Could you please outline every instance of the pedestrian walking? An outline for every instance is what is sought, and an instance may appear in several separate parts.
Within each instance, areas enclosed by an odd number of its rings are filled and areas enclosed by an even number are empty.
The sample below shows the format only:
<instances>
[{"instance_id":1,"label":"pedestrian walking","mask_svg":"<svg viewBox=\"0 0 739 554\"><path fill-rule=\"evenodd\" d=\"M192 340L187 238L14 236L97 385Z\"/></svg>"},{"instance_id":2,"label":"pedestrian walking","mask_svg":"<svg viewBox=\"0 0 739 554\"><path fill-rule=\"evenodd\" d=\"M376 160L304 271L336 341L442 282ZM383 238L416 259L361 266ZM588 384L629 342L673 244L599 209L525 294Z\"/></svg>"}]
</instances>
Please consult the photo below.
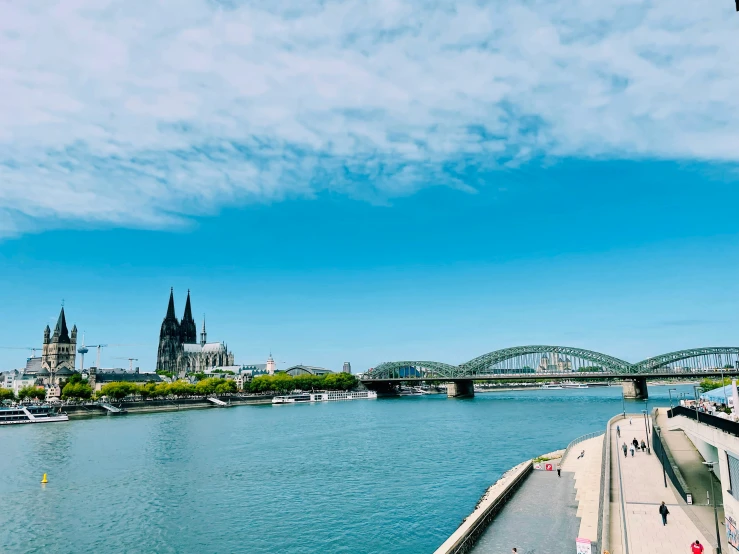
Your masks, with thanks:
<instances>
[{"instance_id":1,"label":"pedestrian walking","mask_svg":"<svg viewBox=\"0 0 739 554\"><path fill-rule=\"evenodd\" d=\"M631 452L631 456L634 457L635 451L633 445L630 450Z\"/></svg>"},{"instance_id":2,"label":"pedestrian walking","mask_svg":"<svg viewBox=\"0 0 739 554\"><path fill-rule=\"evenodd\" d=\"M669 513L669 511L664 501L663 501L659 507L659 512L662 518L663 524L663 526L667 524L667 516Z\"/></svg>"},{"instance_id":3,"label":"pedestrian walking","mask_svg":"<svg viewBox=\"0 0 739 554\"><path fill-rule=\"evenodd\" d=\"M620 438L621 435L620 430L620 426L617 425L617 430L616 428L617 433L617 437Z\"/></svg>"},{"instance_id":4,"label":"pedestrian walking","mask_svg":"<svg viewBox=\"0 0 739 554\"><path fill-rule=\"evenodd\" d=\"M628 451L626 443L624 442L622 446L623 454L624 452L624 457L627 457L627 451Z\"/></svg>"},{"instance_id":5,"label":"pedestrian walking","mask_svg":"<svg viewBox=\"0 0 739 554\"><path fill-rule=\"evenodd\" d=\"M632 420L630 417L629 422L630 426L632 424Z\"/></svg>"},{"instance_id":6,"label":"pedestrian walking","mask_svg":"<svg viewBox=\"0 0 739 554\"><path fill-rule=\"evenodd\" d=\"M704 552L704 548L702 544L697 539L691 546L691 548L692 554L701 554Z\"/></svg>"},{"instance_id":7,"label":"pedestrian walking","mask_svg":"<svg viewBox=\"0 0 739 554\"><path fill-rule=\"evenodd\" d=\"M562 478L561 477L561 469L558 465L557 469L557 473L558 477Z\"/></svg>"},{"instance_id":8,"label":"pedestrian walking","mask_svg":"<svg viewBox=\"0 0 739 554\"><path fill-rule=\"evenodd\" d=\"M640 447L642 451L646 451L646 445L643 439L640 444Z\"/></svg>"},{"instance_id":9,"label":"pedestrian walking","mask_svg":"<svg viewBox=\"0 0 739 554\"><path fill-rule=\"evenodd\" d=\"M512 548L512 554L517 554L518 550L517 552L517 548L513 547L515 548Z\"/></svg>"}]
</instances>

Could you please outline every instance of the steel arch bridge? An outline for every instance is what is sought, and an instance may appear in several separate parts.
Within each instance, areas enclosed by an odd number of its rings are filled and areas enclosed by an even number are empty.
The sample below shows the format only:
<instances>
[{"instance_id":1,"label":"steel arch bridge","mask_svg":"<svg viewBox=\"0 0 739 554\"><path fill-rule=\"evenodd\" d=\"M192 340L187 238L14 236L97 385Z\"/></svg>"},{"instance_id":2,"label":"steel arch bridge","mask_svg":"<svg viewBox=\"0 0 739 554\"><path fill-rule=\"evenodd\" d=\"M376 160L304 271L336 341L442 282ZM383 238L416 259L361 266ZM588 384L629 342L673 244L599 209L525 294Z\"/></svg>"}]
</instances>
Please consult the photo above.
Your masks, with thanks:
<instances>
[{"instance_id":1,"label":"steel arch bridge","mask_svg":"<svg viewBox=\"0 0 739 554\"><path fill-rule=\"evenodd\" d=\"M459 366L460 370L467 376L472 376L489 374L494 367L510 360L525 357L529 355L550 354L569 356L590 362L606 371L627 373L632 366L627 362L605 354L573 347L559 346L535 345L508 348L491 352L473 359Z\"/></svg>"},{"instance_id":2,"label":"steel arch bridge","mask_svg":"<svg viewBox=\"0 0 739 554\"><path fill-rule=\"evenodd\" d=\"M732 369L739 369L739 347L704 347L684 350L668 353L646 359L633 365L634 373L649 373L669 366L677 362L692 359L698 362L698 367L723 368L730 365Z\"/></svg>"},{"instance_id":3,"label":"steel arch bridge","mask_svg":"<svg viewBox=\"0 0 739 554\"><path fill-rule=\"evenodd\" d=\"M626 377L660 373L675 373L685 369L671 365L691 359L698 368L716 370L727 367L727 373L739 372L739 347L709 347L690 349L659 355L633 364L606 354L574 347L539 345L530 345L497 350L475 358L457 366L436 361L403 361L382 363L363 375L362 381L379 381L408 379L413 380L431 379L436 380L472 379L510 376L527 374L529 377L547 375L547 372L539 373L532 366L532 361L550 355L569 357L592 364L583 376L595 373L616 377L622 376ZM577 375L575 367L568 371Z\"/></svg>"}]
</instances>

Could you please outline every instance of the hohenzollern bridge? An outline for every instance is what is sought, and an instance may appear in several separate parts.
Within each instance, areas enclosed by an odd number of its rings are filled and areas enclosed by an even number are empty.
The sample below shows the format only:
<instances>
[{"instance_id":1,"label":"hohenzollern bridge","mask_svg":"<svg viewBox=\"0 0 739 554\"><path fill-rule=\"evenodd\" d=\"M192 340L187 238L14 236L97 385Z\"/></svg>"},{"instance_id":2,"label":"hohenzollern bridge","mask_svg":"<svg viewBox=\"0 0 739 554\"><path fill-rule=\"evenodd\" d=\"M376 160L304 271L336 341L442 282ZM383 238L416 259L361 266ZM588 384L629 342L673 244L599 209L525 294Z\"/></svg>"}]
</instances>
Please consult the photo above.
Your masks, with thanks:
<instances>
[{"instance_id":1,"label":"hohenzollern bridge","mask_svg":"<svg viewBox=\"0 0 739 554\"><path fill-rule=\"evenodd\" d=\"M400 383L425 382L446 382L449 397L474 395L473 381L526 381L546 379L574 381L624 380L624 393L627 398L647 398L647 379L681 379L739 375L739 347L705 347L672 352L649 358L636 363L631 363L609 355L574 347L534 345L501 349L480 356L459 365L430 361L408 361L386 362L370 369L361 376L362 383L368 388L381 392L392 393Z\"/></svg>"}]
</instances>

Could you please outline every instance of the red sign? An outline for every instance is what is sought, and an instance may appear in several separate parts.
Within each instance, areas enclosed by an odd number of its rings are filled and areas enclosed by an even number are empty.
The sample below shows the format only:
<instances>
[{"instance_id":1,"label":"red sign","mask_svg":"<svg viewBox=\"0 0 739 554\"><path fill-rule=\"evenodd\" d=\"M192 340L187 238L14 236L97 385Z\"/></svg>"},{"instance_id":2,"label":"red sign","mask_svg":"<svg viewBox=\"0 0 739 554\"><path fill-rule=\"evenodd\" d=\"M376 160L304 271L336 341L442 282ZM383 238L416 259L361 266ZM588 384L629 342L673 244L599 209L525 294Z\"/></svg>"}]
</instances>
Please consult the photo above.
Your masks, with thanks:
<instances>
[{"instance_id":1,"label":"red sign","mask_svg":"<svg viewBox=\"0 0 739 554\"><path fill-rule=\"evenodd\" d=\"M553 469L553 465L548 463L549 464L545 464L545 467L546 471L552 471Z\"/></svg>"}]
</instances>

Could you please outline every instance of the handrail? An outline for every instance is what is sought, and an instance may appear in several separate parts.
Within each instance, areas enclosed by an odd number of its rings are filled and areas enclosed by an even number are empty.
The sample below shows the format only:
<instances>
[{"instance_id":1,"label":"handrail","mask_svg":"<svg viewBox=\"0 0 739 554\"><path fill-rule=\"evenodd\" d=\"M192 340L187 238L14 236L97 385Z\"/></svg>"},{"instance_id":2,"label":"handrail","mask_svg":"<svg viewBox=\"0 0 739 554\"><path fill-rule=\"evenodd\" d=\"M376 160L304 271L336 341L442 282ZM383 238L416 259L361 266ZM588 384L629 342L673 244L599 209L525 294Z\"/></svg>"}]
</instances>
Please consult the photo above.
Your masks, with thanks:
<instances>
[{"instance_id":1,"label":"handrail","mask_svg":"<svg viewBox=\"0 0 739 554\"><path fill-rule=\"evenodd\" d=\"M566 456L567 456L573 446L579 443L589 439L596 437L604 433L599 431L600 432L595 432L586 434L578 437L569 443L564 452L561 458L560 462L560 466L564 464Z\"/></svg>"},{"instance_id":2,"label":"handrail","mask_svg":"<svg viewBox=\"0 0 739 554\"><path fill-rule=\"evenodd\" d=\"M621 515L622 545L624 554L629 554L627 525L626 520L625 503L623 487L620 456L616 455L617 460L619 475L620 503L621 507Z\"/></svg>"},{"instance_id":3,"label":"handrail","mask_svg":"<svg viewBox=\"0 0 739 554\"><path fill-rule=\"evenodd\" d=\"M613 422L622 417L620 414L608 420L603 443L600 490L598 514L598 529L597 533L598 547L599 551L610 552L610 514L611 460L611 427Z\"/></svg>"}]
</instances>

